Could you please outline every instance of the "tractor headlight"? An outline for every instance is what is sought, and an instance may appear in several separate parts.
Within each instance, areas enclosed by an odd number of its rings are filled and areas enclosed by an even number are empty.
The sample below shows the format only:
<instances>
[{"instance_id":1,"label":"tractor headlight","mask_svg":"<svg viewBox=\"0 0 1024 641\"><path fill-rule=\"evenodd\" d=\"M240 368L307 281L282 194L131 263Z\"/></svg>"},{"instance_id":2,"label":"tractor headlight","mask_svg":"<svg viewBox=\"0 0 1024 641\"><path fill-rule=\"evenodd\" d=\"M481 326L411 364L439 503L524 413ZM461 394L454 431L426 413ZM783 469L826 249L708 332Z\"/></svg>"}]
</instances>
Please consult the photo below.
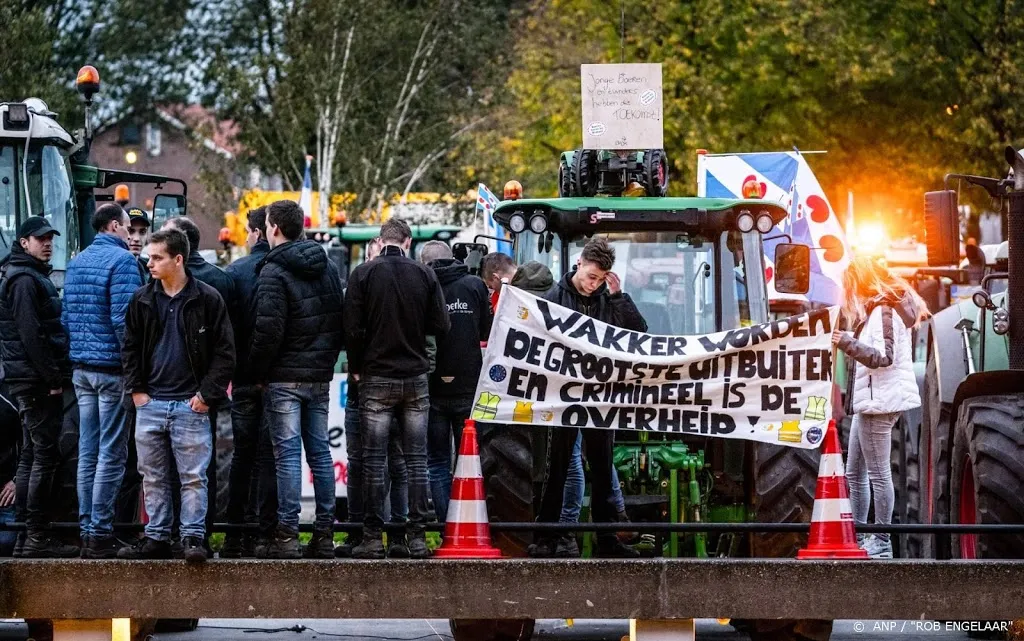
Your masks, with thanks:
<instances>
[{"instance_id":1,"label":"tractor headlight","mask_svg":"<svg viewBox=\"0 0 1024 641\"><path fill-rule=\"evenodd\" d=\"M996 334L1001 336L1006 334L1009 330L1010 321L1008 311L1006 308L1000 307L993 312L993 330Z\"/></svg>"},{"instance_id":2,"label":"tractor headlight","mask_svg":"<svg viewBox=\"0 0 1024 641\"><path fill-rule=\"evenodd\" d=\"M756 226L758 231L763 234L770 232L775 224L770 214L766 211L761 211L756 220Z\"/></svg>"},{"instance_id":3,"label":"tractor headlight","mask_svg":"<svg viewBox=\"0 0 1024 641\"><path fill-rule=\"evenodd\" d=\"M736 225L739 231L744 233L752 231L755 226L755 221L754 217L749 210L741 210L737 216L736 221Z\"/></svg>"},{"instance_id":4,"label":"tractor headlight","mask_svg":"<svg viewBox=\"0 0 1024 641\"><path fill-rule=\"evenodd\" d=\"M543 232L547 229L547 221L545 216L540 213L536 213L529 219L529 228L535 233L539 234Z\"/></svg>"},{"instance_id":5,"label":"tractor headlight","mask_svg":"<svg viewBox=\"0 0 1024 641\"><path fill-rule=\"evenodd\" d=\"M523 232L527 225L526 217L521 213L517 212L512 215L509 220L509 230L516 234Z\"/></svg>"}]
</instances>

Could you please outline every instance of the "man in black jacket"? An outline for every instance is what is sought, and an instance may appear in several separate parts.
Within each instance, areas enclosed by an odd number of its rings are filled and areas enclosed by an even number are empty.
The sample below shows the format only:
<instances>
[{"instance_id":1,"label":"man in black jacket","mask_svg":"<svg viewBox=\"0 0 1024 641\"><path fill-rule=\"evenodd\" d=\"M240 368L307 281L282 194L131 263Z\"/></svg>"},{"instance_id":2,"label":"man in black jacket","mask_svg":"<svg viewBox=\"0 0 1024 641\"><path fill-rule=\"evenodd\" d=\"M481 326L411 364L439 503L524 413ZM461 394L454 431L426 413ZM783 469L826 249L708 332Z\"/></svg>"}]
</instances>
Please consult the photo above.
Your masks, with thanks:
<instances>
[{"instance_id":1,"label":"man in black jacket","mask_svg":"<svg viewBox=\"0 0 1024 641\"><path fill-rule=\"evenodd\" d=\"M629 296L622 292L619 278L612 270L616 254L604 238L597 237L586 244L575 269L560 280L543 298L611 325L639 332L647 332L647 324ZM592 482L592 516L594 522L616 522L618 518L612 488L612 461L613 431L601 429L584 429L582 435L583 447L588 458ZM540 522L558 522L562 509L567 473L579 429L573 428L554 429L551 445L548 482L543 494L539 518ZM530 550L533 556L575 556L579 554L575 541L569 535L555 538L542 538ZM598 536L598 553L603 556L639 556L635 550L621 544L614 533L604 533Z\"/></svg>"},{"instance_id":2,"label":"man in black jacket","mask_svg":"<svg viewBox=\"0 0 1024 641\"><path fill-rule=\"evenodd\" d=\"M265 410L268 414L277 467L278 523L276 534L267 551L270 558L299 558L298 535L301 492L301 457L303 444L313 479L316 509L313 537L305 550L308 558L333 558L333 524L335 517L335 479L328 435L329 387L343 342L342 322L343 292L339 273L319 243L303 239L303 211L296 202L283 200L267 206L267 234L270 250L257 267L258 291L255 322L249 359L249 368L254 379L265 383Z\"/></svg>"},{"instance_id":3,"label":"man in black jacket","mask_svg":"<svg viewBox=\"0 0 1024 641\"><path fill-rule=\"evenodd\" d=\"M180 482L182 557L188 562L203 562L208 557L204 542L208 504L207 470L213 455L213 441L209 411L228 402L227 391L235 366L233 333L226 305L217 290L197 280L184 266L190 249L185 235L174 229L154 233L148 246L150 272L153 280L133 295L126 318L126 330L122 356L126 391L130 392L137 412L136 443L145 496L145 506L149 518L144 537L133 546L120 549L117 557L131 559L154 559L171 557L170 541L173 522L171 464L173 457Z\"/></svg>"},{"instance_id":4,"label":"man in black jacket","mask_svg":"<svg viewBox=\"0 0 1024 641\"><path fill-rule=\"evenodd\" d=\"M437 341L436 366L429 379L430 410L428 429L427 460L433 504L438 521L446 521L452 481L451 467L454 435L455 448L460 443L463 424L471 415L474 393L482 365L481 343L486 342L491 329L492 317L487 287L480 278L470 275L467 266L454 258L450 247L442 241L430 241L423 246L420 259L434 270L443 291L451 327L447 335Z\"/></svg>"},{"instance_id":5,"label":"man in black jacket","mask_svg":"<svg viewBox=\"0 0 1024 641\"><path fill-rule=\"evenodd\" d=\"M229 486L227 522L238 525L256 522L256 505L259 505L260 536L264 549L269 542L277 523L276 472L270 435L264 420L263 395L259 382L250 372L248 347L251 342L256 315L257 266L271 250L266 237L266 207L260 207L247 213L247 242L250 252L227 267L226 272L234 281L237 302L230 311L237 350L231 411L233 436L233 450ZM255 547L252 537L229 532L220 553L221 558L237 558L254 555ZM258 481L253 474L259 468Z\"/></svg>"},{"instance_id":6,"label":"man in black jacket","mask_svg":"<svg viewBox=\"0 0 1024 641\"><path fill-rule=\"evenodd\" d=\"M382 539L384 496L384 471L393 416L397 416L409 475L409 494L408 551L413 558L426 558L430 554L425 542L424 527L428 515L427 446L427 427L429 413L427 335L443 339L450 327L443 291L433 271L406 256L411 244L411 230L404 221L392 217L381 227L381 238L384 246L379 257L356 268L350 278L344 317L350 376L359 381L360 429L364 450L364 521L363 542L352 551L355 558L382 558L385 554Z\"/></svg>"},{"instance_id":7,"label":"man in black jacket","mask_svg":"<svg viewBox=\"0 0 1024 641\"><path fill-rule=\"evenodd\" d=\"M24 511L28 530L21 556L33 558L78 556L79 547L61 544L47 529L51 519L51 498L59 464L59 440L63 419L63 387L70 382L69 338L61 322L61 302L55 287L49 278L54 236L59 234L44 217L34 216L26 219L18 231L18 241L2 264L3 275L0 281L0 355L3 365L3 378L17 401L24 436L25 460L31 460L30 473L16 479L17 494L24 499Z\"/></svg>"}]
</instances>

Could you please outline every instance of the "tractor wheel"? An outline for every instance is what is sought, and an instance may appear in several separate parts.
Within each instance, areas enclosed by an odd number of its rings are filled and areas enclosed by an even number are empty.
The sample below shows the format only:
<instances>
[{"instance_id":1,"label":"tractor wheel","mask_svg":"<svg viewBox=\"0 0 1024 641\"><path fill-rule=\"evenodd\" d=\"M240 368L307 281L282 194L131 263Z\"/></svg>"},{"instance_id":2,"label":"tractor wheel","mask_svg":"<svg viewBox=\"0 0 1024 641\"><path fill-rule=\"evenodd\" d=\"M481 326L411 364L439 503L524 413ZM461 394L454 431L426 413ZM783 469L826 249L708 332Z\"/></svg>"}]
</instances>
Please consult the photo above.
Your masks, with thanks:
<instances>
[{"instance_id":1,"label":"tractor wheel","mask_svg":"<svg viewBox=\"0 0 1024 641\"><path fill-rule=\"evenodd\" d=\"M895 492L894 521L901 524L920 523L919 509L920 497L920 474L918 440L911 426L911 419L905 413L897 421L892 430L891 466ZM897 555L901 558L921 558L920 539L913 540L905 536L897 537L898 545Z\"/></svg>"},{"instance_id":2,"label":"tractor wheel","mask_svg":"<svg viewBox=\"0 0 1024 641\"><path fill-rule=\"evenodd\" d=\"M756 522L809 522L811 518L818 474L820 454L815 450L758 443L753 446L753 506ZM827 641L831 635L832 621L810 620L759 620L739 621L734 624L748 633L752 641ZM792 533L761 533L750 536L751 557L793 558L799 549L806 545L807 535Z\"/></svg>"},{"instance_id":3,"label":"tractor wheel","mask_svg":"<svg viewBox=\"0 0 1024 641\"><path fill-rule=\"evenodd\" d=\"M1020 493L1024 483L1024 395L1009 395L978 396L963 402L958 415L952 451L950 483L950 522L962 524L1018 524L1024 522L1024 496ZM1024 534L1005 534L953 535L951 547L954 559L1024 559Z\"/></svg>"},{"instance_id":4,"label":"tractor wheel","mask_svg":"<svg viewBox=\"0 0 1024 641\"><path fill-rule=\"evenodd\" d=\"M575 195L573 192L573 183L571 179L572 171L569 163L563 154L560 160L558 181L559 197L570 197Z\"/></svg>"},{"instance_id":5,"label":"tractor wheel","mask_svg":"<svg viewBox=\"0 0 1024 641\"><path fill-rule=\"evenodd\" d=\"M922 427L918 434L920 459L924 464L921 475L922 487L919 498L919 515L922 523L948 524L949 507L950 415L951 407L940 400L939 393L937 365L934 355L930 354L927 362L924 386ZM944 534L931 535L913 535L909 538L918 540L922 558L950 559L951 555L949 536Z\"/></svg>"},{"instance_id":6,"label":"tractor wheel","mask_svg":"<svg viewBox=\"0 0 1024 641\"><path fill-rule=\"evenodd\" d=\"M650 149L644 151L643 170L643 182L645 190L647 196L656 197L666 197L668 190L668 166L666 154L663 149Z\"/></svg>"},{"instance_id":7,"label":"tractor wheel","mask_svg":"<svg viewBox=\"0 0 1024 641\"><path fill-rule=\"evenodd\" d=\"M574 154L570 180L571 184L570 190L576 197L590 197L597 194L598 186L597 159L597 150L578 149Z\"/></svg>"},{"instance_id":8,"label":"tractor wheel","mask_svg":"<svg viewBox=\"0 0 1024 641\"><path fill-rule=\"evenodd\" d=\"M493 522L532 522L534 518L533 493L534 462L532 448L534 432L530 427L507 425L491 425L481 424L478 432L481 466L484 479L489 519ZM536 623L533 619L460 619L449 621L454 641L530 641ZM503 532L493 534L494 544L501 549L504 555L512 557L525 557L533 536L526 532Z\"/></svg>"},{"instance_id":9,"label":"tractor wheel","mask_svg":"<svg viewBox=\"0 0 1024 641\"><path fill-rule=\"evenodd\" d=\"M533 635L535 625L535 621L531 619L496 619L494 620L450 620L450 628L455 641L529 641Z\"/></svg>"}]
</instances>

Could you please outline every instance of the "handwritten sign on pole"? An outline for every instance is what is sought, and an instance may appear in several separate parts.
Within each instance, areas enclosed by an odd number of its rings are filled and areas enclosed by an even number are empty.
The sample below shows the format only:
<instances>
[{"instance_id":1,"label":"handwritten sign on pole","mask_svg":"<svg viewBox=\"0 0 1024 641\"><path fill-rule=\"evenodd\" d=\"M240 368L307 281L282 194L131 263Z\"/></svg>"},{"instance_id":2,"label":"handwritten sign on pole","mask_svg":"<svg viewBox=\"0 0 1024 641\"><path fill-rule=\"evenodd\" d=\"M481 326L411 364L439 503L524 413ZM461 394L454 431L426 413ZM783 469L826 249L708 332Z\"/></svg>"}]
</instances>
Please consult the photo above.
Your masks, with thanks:
<instances>
[{"instance_id":1,"label":"handwritten sign on pole","mask_svg":"<svg viewBox=\"0 0 1024 641\"><path fill-rule=\"evenodd\" d=\"M626 150L663 148L663 119L662 64L638 63L623 64L582 64L581 70L583 147L589 149Z\"/></svg>"}]
</instances>

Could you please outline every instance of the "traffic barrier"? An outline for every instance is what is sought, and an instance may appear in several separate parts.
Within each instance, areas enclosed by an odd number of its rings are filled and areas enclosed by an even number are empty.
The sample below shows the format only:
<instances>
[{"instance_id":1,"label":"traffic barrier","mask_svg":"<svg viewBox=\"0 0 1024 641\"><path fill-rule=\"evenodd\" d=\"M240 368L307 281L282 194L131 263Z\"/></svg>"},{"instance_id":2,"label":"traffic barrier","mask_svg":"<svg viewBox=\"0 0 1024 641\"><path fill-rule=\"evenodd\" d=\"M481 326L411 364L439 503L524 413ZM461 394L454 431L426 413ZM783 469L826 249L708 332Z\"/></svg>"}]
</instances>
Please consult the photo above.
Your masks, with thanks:
<instances>
[{"instance_id":1,"label":"traffic barrier","mask_svg":"<svg viewBox=\"0 0 1024 641\"><path fill-rule=\"evenodd\" d=\"M841 448L836 424L833 419L829 424L823 444L816 488L808 546L798 551L797 559L868 559L867 551L857 547L853 517Z\"/></svg>"},{"instance_id":2,"label":"traffic barrier","mask_svg":"<svg viewBox=\"0 0 1024 641\"><path fill-rule=\"evenodd\" d=\"M439 558L486 559L501 557L501 551L492 545L486 505L486 500L474 420L467 419L464 425L446 521L444 540L434 556Z\"/></svg>"}]
</instances>

